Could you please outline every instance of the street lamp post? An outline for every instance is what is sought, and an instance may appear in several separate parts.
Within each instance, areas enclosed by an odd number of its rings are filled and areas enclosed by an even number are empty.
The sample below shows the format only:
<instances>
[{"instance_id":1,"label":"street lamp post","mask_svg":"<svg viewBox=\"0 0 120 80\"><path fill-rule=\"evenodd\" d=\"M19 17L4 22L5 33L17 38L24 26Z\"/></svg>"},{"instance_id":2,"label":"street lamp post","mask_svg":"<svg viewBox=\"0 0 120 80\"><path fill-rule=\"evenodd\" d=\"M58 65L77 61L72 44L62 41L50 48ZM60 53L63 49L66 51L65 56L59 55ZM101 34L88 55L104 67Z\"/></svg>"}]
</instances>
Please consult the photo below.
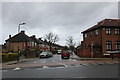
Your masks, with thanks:
<instances>
[{"instance_id":1,"label":"street lamp post","mask_svg":"<svg viewBox=\"0 0 120 80\"><path fill-rule=\"evenodd\" d=\"M19 62L20 56L20 52L19 45L19 41L18 43L18 53L17 62ZM27 23L20 23L18 26L18 34L20 31L20 25L23 25Z\"/></svg>"},{"instance_id":2,"label":"street lamp post","mask_svg":"<svg viewBox=\"0 0 120 80\"><path fill-rule=\"evenodd\" d=\"M91 58L93 58L93 42L91 45Z\"/></svg>"},{"instance_id":3,"label":"street lamp post","mask_svg":"<svg viewBox=\"0 0 120 80\"><path fill-rule=\"evenodd\" d=\"M18 34L20 31L20 25L23 25L27 23L20 23L18 26Z\"/></svg>"}]
</instances>

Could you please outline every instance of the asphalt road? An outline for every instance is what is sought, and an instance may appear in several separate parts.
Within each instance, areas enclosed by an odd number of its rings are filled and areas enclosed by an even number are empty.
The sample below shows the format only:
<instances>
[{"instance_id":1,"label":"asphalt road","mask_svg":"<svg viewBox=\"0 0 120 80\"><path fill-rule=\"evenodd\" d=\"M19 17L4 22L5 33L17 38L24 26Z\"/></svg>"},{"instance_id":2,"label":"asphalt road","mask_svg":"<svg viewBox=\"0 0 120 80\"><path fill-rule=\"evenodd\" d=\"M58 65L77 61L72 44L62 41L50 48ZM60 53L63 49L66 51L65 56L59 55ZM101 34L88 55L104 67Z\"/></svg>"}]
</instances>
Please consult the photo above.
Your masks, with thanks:
<instances>
[{"instance_id":1,"label":"asphalt road","mask_svg":"<svg viewBox=\"0 0 120 80\"><path fill-rule=\"evenodd\" d=\"M78 61L75 59L71 59L72 57L72 54L70 59L62 59L61 60L61 56L56 54L57 55L53 55L53 57L47 58L43 58L41 59L37 58L31 61L23 62L21 63L24 64L39 64L46 63L44 64L56 63L60 63L67 62L71 62ZM73 56L75 56L74 54Z\"/></svg>"},{"instance_id":2,"label":"asphalt road","mask_svg":"<svg viewBox=\"0 0 120 80\"><path fill-rule=\"evenodd\" d=\"M3 70L2 73L2 77L5 78L118 78L118 64L106 64L102 65L90 65L82 66L84 65L77 66L67 67L63 66L59 67L55 67L41 68L28 68L17 70Z\"/></svg>"},{"instance_id":3,"label":"asphalt road","mask_svg":"<svg viewBox=\"0 0 120 80\"><path fill-rule=\"evenodd\" d=\"M64 62L69 63L73 63L77 61L76 59L71 59L73 58L67 59L61 59L60 55L54 55L53 57L49 58L45 58L41 59L37 58L26 62L18 63L18 65L21 64L34 64L32 65L39 64L47 64L56 63L60 65L50 66L51 65L47 66L30 67L18 68L20 67L12 69L10 68L11 69L6 69L2 70L2 78L77 78L75 79L84 78L118 78L118 64L105 64L99 65L95 63L87 64L73 64L75 65L71 64L64 64ZM13 65L8 65L11 66Z\"/></svg>"}]
</instances>

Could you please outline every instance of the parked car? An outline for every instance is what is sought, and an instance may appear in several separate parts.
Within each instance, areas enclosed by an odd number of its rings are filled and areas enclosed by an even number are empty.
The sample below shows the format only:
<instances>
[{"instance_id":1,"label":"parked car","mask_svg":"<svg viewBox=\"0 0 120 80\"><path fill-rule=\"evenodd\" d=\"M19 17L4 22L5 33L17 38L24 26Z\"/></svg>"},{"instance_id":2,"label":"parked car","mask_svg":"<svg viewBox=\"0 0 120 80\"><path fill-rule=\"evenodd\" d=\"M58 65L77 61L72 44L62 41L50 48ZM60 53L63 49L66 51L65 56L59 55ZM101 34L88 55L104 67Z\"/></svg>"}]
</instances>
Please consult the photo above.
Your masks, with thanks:
<instances>
[{"instance_id":1,"label":"parked car","mask_svg":"<svg viewBox=\"0 0 120 80\"><path fill-rule=\"evenodd\" d=\"M50 57L49 53L47 52L43 52L38 56L41 58L46 58Z\"/></svg>"},{"instance_id":2,"label":"parked car","mask_svg":"<svg viewBox=\"0 0 120 80\"><path fill-rule=\"evenodd\" d=\"M47 51L47 52L49 55L50 58L51 56L52 58L53 54L51 51Z\"/></svg>"},{"instance_id":3,"label":"parked car","mask_svg":"<svg viewBox=\"0 0 120 80\"><path fill-rule=\"evenodd\" d=\"M69 59L70 58L70 54L69 51L63 51L61 54L61 58L64 59L65 58Z\"/></svg>"},{"instance_id":4,"label":"parked car","mask_svg":"<svg viewBox=\"0 0 120 80\"><path fill-rule=\"evenodd\" d=\"M62 53L62 50L58 50L57 53L58 55Z\"/></svg>"},{"instance_id":5,"label":"parked car","mask_svg":"<svg viewBox=\"0 0 120 80\"><path fill-rule=\"evenodd\" d=\"M68 50L68 54L69 52L72 56L74 53L72 50Z\"/></svg>"}]
</instances>

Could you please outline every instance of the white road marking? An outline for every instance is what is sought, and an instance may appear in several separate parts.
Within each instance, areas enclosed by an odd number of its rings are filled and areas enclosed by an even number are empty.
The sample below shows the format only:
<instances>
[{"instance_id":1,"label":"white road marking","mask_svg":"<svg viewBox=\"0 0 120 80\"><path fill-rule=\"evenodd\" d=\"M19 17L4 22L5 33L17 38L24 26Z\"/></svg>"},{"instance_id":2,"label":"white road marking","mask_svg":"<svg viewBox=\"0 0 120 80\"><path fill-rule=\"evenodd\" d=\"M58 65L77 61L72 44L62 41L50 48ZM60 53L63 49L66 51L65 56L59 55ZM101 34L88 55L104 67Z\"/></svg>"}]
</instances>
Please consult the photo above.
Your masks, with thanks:
<instances>
[{"instance_id":1,"label":"white road marking","mask_svg":"<svg viewBox=\"0 0 120 80\"><path fill-rule=\"evenodd\" d=\"M20 70L22 69L19 67L17 67L12 70L17 70L15 71Z\"/></svg>"},{"instance_id":2,"label":"white road marking","mask_svg":"<svg viewBox=\"0 0 120 80\"><path fill-rule=\"evenodd\" d=\"M61 63L58 63L65 66L65 67L69 67L65 64Z\"/></svg>"},{"instance_id":3,"label":"white road marking","mask_svg":"<svg viewBox=\"0 0 120 80\"><path fill-rule=\"evenodd\" d=\"M68 66L64 64L65 67L69 67Z\"/></svg>"},{"instance_id":4,"label":"white road marking","mask_svg":"<svg viewBox=\"0 0 120 80\"><path fill-rule=\"evenodd\" d=\"M88 66L88 64L81 64L84 66Z\"/></svg>"},{"instance_id":5,"label":"white road marking","mask_svg":"<svg viewBox=\"0 0 120 80\"><path fill-rule=\"evenodd\" d=\"M47 66L43 66L43 68L50 68Z\"/></svg>"},{"instance_id":6,"label":"white road marking","mask_svg":"<svg viewBox=\"0 0 120 80\"><path fill-rule=\"evenodd\" d=\"M73 61L78 61L74 59Z\"/></svg>"}]
</instances>

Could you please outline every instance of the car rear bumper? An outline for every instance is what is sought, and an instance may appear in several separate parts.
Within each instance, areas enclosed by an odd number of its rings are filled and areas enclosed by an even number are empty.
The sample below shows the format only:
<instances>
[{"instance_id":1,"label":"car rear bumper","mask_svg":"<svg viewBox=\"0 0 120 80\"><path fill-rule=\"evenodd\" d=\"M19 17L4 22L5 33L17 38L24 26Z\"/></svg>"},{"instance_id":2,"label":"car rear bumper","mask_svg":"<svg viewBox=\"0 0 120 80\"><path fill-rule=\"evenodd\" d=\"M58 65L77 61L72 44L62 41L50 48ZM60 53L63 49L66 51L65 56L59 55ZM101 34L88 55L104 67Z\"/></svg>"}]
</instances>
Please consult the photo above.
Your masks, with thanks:
<instances>
[{"instance_id":1,"label":"car rear bumper","mask_svg":"<svg viewBox=\"0 0 120 80\"><path fill-rule=\"evenodd\" d=\"M62 60L64 58L70 58L70 56L61 56Z\"/></svg>"}]
</instances>

